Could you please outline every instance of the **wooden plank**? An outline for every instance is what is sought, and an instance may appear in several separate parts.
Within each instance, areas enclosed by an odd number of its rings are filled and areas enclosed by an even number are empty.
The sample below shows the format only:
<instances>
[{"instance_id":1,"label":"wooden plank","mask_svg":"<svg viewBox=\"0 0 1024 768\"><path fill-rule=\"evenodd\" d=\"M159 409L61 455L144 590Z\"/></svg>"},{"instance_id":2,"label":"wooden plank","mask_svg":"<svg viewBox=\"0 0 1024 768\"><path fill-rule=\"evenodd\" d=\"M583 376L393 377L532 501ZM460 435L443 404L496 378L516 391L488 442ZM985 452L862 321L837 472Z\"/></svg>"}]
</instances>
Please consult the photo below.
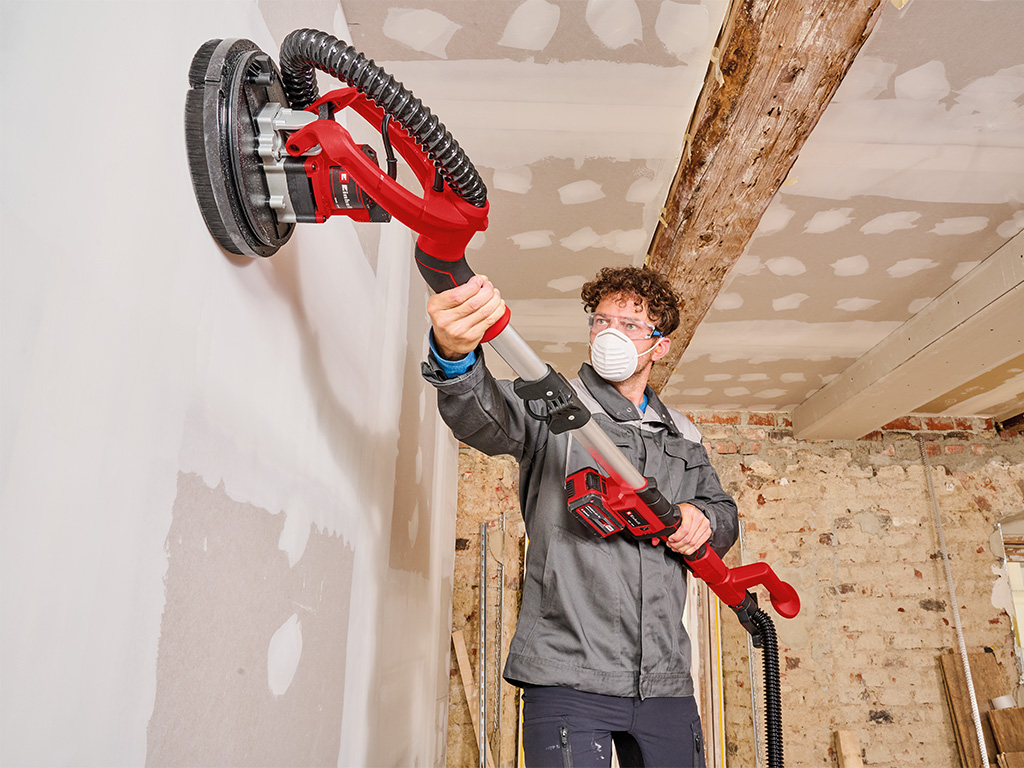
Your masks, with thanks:
<instances>
[{"instance_id":1,"label":"wooden plank","mask_svg":"<svg viewBox=\"0 0 1024 768\"><path fill-rule=\"evenodd\" d=\"M998 756L998 762L999 768L1024 768L1024 752L1013 752L1011 753L1000 753Z\"/></svg>"},{"instance_id":2,"label":"wooden plank","mask_svg":"<svg viewBox=\"0 0 1024 768\"><path fill-rule=\"evenodd\" d=\"M969 693L959 652L940 654L939 660L950 704L950 711L959 744L964 749L961 756L965 768L977 768L982 762L970 701ZM985 715L991 708L990 700L1007 692L1008 688L994 654L986 652L967 653L978 708L981 718L982 730L990 764L995 763L997 750L991 727Z\"/></svg>"},{"instance_id":3,"label":"wooden plank","mask_svg":"<svg viewBox=\"0 0 1024 768\"><path fill-rule=\"evenodd\" d=\"M1024 708L1010 708L1009 709L991 710L986 713L999 752L1008 753L1020 752L1024 754Z\"/></svg>"},{"instance_id":4,"label":"wooden plank","mask_svg":"<svg viewBox=\"0 0 1024 768\"><path fill-rule=\"evenodd\" d=\"M684 153L648 254L647 264L668 277L685 301L670 352L655 365L650 382L656 392L662 389L675 369L696 328L715 299L732 265L739 258L768 206L788 174L806 140L874 26L883 5L881 0L820 0L810 4L800 0L733 0L717 45L718 63L712 63L689 125Z\"/></svg>"},{"instance_id":5,"label":"wooden plank","mask_svg":"<svg viewBox=\"0 0 1024 768\"><path fill-rule=\"evenodd\" d=\"M1024 342L1024 232L1014 237L981 264L795 409L792 415L794 435L801 439L857 439L899 416L907 414L1020 355Z\"/></svg>"},{"instance_id":6,"label":"wooden plank","mask_svg":"<svg viewBox=\"0 0 1024 768\"><path fill-rule=\"evenodd\" d=\"M861 749L858 737L853 731L843 730L837 730L835 733L835 747L839 768L863 768L863 762L861 756Z\"/></svg>"},{"instance_id":7,"label":"wooden plank","mask_svg":"<svg viewBox=\"0 0 1024 768\"><path fill-rule=\"evenodd\" d=\"M481 743L481 728L484 724L479 723L477 715L478 707L474 678L463 633L461 630L456 630L451 634L465 694L478 745ZM486 768L495 768L489 742L483 738L485 749Z\"/></svg>"}]
</instances>

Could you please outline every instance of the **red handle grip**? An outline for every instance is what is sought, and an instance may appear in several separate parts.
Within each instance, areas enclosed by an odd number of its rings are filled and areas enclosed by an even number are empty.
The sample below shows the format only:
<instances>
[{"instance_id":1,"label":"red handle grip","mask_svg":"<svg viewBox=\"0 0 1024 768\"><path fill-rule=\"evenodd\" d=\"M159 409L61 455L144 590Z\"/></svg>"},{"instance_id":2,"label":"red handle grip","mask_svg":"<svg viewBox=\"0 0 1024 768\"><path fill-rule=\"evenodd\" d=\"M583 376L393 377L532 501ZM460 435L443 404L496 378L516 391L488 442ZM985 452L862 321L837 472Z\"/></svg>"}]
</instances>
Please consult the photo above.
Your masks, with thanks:
<instances>
[{"instance_id":1,"label":"red handle grip","mask_svg":"<svg viewBox=\"0 0 1024 768\"><path fill-rule=\"evenodd\" d=\"M766 563L760 562L728 568L718 556L705 542L697 552L684 558L693 573L707 583L709 588L724 602L731 607L737 607L742 603L748 588L757 585L762 585L768 590L773 607L781 615L787 618L794 618L800 610L799 596L793 587L780 579Z\"/></svg>"}]
</instances>

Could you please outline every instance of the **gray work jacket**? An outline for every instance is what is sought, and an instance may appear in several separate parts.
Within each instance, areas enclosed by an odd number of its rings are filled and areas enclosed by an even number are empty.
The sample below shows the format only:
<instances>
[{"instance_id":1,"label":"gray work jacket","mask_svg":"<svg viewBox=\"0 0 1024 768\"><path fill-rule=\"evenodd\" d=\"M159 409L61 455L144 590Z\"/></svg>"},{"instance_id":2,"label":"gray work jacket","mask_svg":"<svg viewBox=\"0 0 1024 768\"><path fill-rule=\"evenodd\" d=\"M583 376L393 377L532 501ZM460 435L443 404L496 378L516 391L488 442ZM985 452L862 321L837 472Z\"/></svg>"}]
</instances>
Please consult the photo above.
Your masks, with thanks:
<instances>
[{"instance_id":1,"label":"gray work jacket","mask_svg":"<svg viewBox=\"0 0 1024 768\"><path fill-rule=\"evenodd\" d=\"M682 557L665 546L636 541L621 533L602 540L568 512L564 487L566 476L586 466L599 466L569 433L552 434L545 423L531 418L509 382L495 380L487 371L480 348L477 361L467 373L448 381L431 354L423 365L423 376L437 388L440 413L458 439L488 455L510 454L520 466L520 503L529 539L521 611L503 674L511 684L558 686L613 696L675 697L692 695L690 640L682 624L687 574ZM712 548L723 555L737 537L737 507L732 498L724 492L693 424L685 416L667 408L648 386L648 405L644 414L585 364L572 384L601 427L645 477L654 477L666 498L675 503L688 502L699 508L712 522Z\"/></svg>"}]
</instances>

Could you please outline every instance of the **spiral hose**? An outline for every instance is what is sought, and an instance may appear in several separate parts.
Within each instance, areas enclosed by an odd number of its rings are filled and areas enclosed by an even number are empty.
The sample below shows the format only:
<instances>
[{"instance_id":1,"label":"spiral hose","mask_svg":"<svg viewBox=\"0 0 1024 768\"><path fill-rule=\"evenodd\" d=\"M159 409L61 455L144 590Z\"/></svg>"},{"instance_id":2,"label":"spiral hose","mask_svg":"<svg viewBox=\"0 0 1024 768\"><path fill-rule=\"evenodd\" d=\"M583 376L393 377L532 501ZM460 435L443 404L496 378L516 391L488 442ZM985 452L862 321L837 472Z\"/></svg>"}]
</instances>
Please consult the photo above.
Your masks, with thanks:
<instances>
[{"instance_id":1,"label":"spiral hose","mask_svg":"<svg viewBox=\"0 0 1024 768\"><path fill-rule=\"evenodd\" d=\"M775 627L769 615L759 608L751 616L751 620L758 630L761 638L762 648L762 658L765 686L765 713L766 735L769 768L783 768L783 751L781 697L779 674L779 660L778 645Z\"/></svg>"},{"instance_id":2,"label":"spiral hose","mask_svg":"<svg viewBox=\"0 0 1024 768\"><path fill-rule=\"evenodd\" d=\"M319 69L355 88L398 122L427 154L455 193L478 208L486 204L486 188L476 169L451 135L426 106L398 81L354 48L328 33L310 29L302 29L290 33L281 44L280 65L284 87L291 107L302 110L319 98L314 69Z\"/></svg>"}]
</instances>

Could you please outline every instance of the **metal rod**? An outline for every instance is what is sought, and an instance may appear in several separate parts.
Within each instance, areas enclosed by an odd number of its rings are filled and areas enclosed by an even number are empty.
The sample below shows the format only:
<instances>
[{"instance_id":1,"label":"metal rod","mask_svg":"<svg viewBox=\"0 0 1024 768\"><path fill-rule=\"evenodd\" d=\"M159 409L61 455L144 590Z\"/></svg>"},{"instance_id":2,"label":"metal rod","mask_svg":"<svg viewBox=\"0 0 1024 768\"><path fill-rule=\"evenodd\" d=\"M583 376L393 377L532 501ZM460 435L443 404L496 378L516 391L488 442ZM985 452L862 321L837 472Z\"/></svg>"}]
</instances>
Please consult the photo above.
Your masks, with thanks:
<instances>
[{"instance_id":1,"label":"metal rod","mask_svg":"<svg viewBox=\"0 0 1024 768\"><path fill-rule=\"evenodd\" d=\"M595 421L591 420L582 427L572 430L573 437L579 441L609 476L618 483L634 490L645 488L647 481L643 476L630 462ZM548 367L510 324L496 337L489 342L490 346L503 358L524 381L536 381L548 374Z\"/></svg>"},{"instance_id":2,"label":"metal rod","mask_svg":"<svg viewBox=\"0 0 1024 768\"><path fill-rule=\"evenodd\" d=\"M478 706L479 705L478 721L480 725L479 738L479 768L486 768L486 702L486 619L487 549L487 522L480 522L480 577L479 600L479 658L480 662Z\"/></svg>"},{"instance_id":3,"label":"metal rod","mask_svg":"<svg viewBox=\"0 0 1024 768\"><path fill-rule=\"evenodd\" d=\"M951 568L935 491L932 480L924 439L919 434L917 438L932 505L934 520L937 531L953 613L960 654L971 706L973 722L984 768L990 768L987 750L981 723L980 714L973 683L953 579Z\"/></svg>"}]
</instances>

